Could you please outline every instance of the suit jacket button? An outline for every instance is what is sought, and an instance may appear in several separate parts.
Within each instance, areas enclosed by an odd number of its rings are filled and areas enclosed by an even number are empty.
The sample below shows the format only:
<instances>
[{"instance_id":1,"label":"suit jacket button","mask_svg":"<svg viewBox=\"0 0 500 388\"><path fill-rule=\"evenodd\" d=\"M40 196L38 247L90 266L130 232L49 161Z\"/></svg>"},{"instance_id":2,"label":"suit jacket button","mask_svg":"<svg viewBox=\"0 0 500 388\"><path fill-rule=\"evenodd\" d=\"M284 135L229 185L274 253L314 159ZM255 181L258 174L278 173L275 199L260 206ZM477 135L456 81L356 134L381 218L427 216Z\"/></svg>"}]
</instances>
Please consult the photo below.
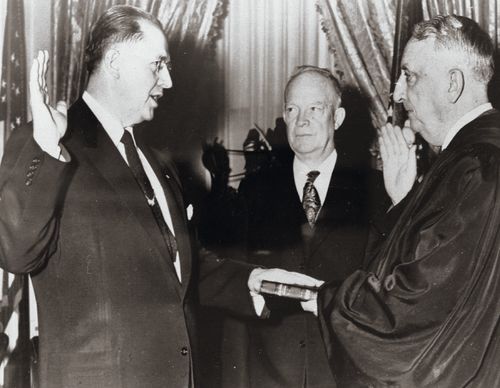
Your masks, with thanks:
<instances>
[{"instance_id":1,"label":"suit jacket button","mask_svg":"<svg viewBox=\"0 0 500 388\"><path fill-rule=\"evenodd\" d=\"M305 348L306 345L305 340L301 340L299 343L300 348Z\"/></svg>"},{"instance_id":2,"label":"suit jacket button","mask_svg":"<svg viewBox=\"0 0 500 388\"><path fill-rule=\"evenodd\" d=\"M188 353L188 348L186 347L182 347L181 351L181 355L186 356Z\"/></svg>"}]
</instances>

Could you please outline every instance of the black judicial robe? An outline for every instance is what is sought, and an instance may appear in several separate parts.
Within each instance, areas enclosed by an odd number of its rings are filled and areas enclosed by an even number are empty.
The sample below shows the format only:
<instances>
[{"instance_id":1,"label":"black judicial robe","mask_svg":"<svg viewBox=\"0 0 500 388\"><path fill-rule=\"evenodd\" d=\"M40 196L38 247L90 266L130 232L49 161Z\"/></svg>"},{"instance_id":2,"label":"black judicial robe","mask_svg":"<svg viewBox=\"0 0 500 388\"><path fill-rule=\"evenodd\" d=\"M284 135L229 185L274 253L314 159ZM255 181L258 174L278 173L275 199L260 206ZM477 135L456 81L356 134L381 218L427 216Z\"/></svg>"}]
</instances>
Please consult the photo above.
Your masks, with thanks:
<instances>
[{"instance_id":1,"label":"black judicial robe","mask_svg":"<svg viewBox=\"0 0 500 388\"><path fill-rule=\"evenodd\" d=\"M500 387L500 112L491 109L463 128L437 159L421 184L412 192L400 217L388 238L367 270L355 272L340 285L331 284L323 286L318 302L320 324L332 368L340 387L451 387Z\"/></svg>"}]
</instances>

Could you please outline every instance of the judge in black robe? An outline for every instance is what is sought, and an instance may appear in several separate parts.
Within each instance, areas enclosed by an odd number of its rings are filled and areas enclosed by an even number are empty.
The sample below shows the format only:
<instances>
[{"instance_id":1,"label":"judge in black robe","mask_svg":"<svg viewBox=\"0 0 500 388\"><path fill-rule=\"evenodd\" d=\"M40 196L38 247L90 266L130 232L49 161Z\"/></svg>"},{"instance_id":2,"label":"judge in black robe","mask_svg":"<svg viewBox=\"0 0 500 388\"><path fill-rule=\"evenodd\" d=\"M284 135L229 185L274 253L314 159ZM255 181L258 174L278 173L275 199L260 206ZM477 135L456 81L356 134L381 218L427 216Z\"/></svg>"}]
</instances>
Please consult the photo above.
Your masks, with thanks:
<instances>
[{"instance_id":1,"label":"judge in black robe","mask_svg":"<svg viewBox=\"0 0 500 388\"><path fill-rule=\"evenodd\" d=\"M450 16L434 19L416 30L406 49L403 59L403 74L395 93L409 111L411 124L433 145L446 145L420 184L405 198L402 212L391 233L368 268L357 271L340 285L331 283L323 286L318 296L318 312L324 340L337 383L342 387L500 387L500 112L488 108L486 93L488 73L482 78L473 73L471 63L461 62L461 51L452 57L449 49L436 44L437 37L444 32L452 40L461 33L465 38L464 51L468 50L474 40L484 39L466 54L491 59L492 47L485 43L484 33L469 19ZM420 86L437 71L422 72L429 65L450 66L446 74L449 87L443 91L437 86L427 90L427 95L443 93L445 103L440 108L441 118L451 111L456 111L455 121L444 122L442 127L419 127L419 122L430 118L420 116L423 106L416 95L425 96ZM435 56L436 61L424 63L428 52ZM471 121L466 119L479 110L485 111ZM453 136L448 129L453 129L458 132Z\"/></svg>"}]
</instances>

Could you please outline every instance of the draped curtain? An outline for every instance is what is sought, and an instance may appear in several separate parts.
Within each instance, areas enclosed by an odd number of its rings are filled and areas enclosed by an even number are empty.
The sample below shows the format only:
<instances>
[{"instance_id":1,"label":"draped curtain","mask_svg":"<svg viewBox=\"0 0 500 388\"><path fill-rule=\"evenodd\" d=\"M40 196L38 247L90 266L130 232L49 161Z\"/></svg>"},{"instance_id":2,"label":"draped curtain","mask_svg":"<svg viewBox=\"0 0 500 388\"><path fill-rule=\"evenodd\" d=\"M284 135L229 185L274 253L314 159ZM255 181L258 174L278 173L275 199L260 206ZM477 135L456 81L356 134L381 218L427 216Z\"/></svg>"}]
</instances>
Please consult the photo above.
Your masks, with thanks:
<instances>
[{"instance_id":1,"label":"draped curtain","mask_svg":"<svg viewBox=\"0 0 500 388\"><path fill-rule=\"evenodd\" d=\"M385 123L387 118L387 109L389 101L391 68L392 60L395 25L395 0L377 0L373 1L355 0L317 0L317 8L323 30L327 36L330 49L335 57L335 71L344 85L354 86L364 93L370 100L370 109L374 125L378 127Z\"/></svg>"},{"instance_id":2,"label":"draped curtain","mask_svg":"<svg viewBox=\"0 0 500 388\"><path fill-rule=\"evenodd\" d=\"M224 16L225 5L223 0L126 0L52 0L52 6L53 22L51 26L53 64L51 68L51 74L55 81L51 85L51 97L58 100L65 100L69 103L74 102L81 93L86 81L86 72L84 66L84 53L87 36L92 25L105 10L114 5L121 4L134 5L154 14L164 26L170 45L171 50L191 41L190 48L197 50L214 49L214 39L219 35L220 18Z\"/></svg>"},{"instance_id":3,"label":"draped curtain","mask_svg":"<svg viewBox=\"0 0 500 388\"><path fill-rule=\"evenodd\" d=\"M86 84L86 72L84 61L85 40L92 25L103 12L112 5L125 4L137 6L155 15L164 26L169 46L169 51L173 67L172 74L173 88L166 91L155 113L154 121L135 126L145 140L161 150L168 151L185 179L184 185L186 193L197 193L204 184L206 177L201 161L201 144L204 139L214 134L216 126L219 76L215 62L215 42L220 35L229 0L52 0L52 28L51 101L65 100L69 103L74 102L82 92Z\"/></svg>"},{"instance_id":4,"label":"draped curtain","mask_svg":"<svg viewBox=\"0 0 500 388\"><path fill-rule=\"evenodd\" d=\"M422 0L422 6L424 14L424 19L428 19L436 15L443 14L456 14L461 16L465 16L474 20L488 33L497 48L500 38L500 32L499 28L500 20L500 2L496 0Z\"/></svg>"},{"instance_id":5,"label":"draped curtain","mask_svg":"<svg viewBox=\"0 0 500 388\"><path fill-rule=\"evenodd\" d=\"M259 127L264 133L269 128L274 129L276 119L282 116L283 92L287 80L297 66L307 64L330 68L333 66L333 55L329 52L326 38L321 31L316 12L314 0L231 0L221 39L218 43L217 60L224 88L219 111L217 135L224 140L224 145L230 149L241 150L246 137L251 128ZM230 153L232 173L237 174L244 170L244 157L238 153ZM236 188L239 182L237 178L231 182Z\"/></svg>"},{"instance_id":6,"label":"draped curtain","mask_svg":"<svg viewBox=\"0 0 500 388\"><path fill-rule=\"evenodd\" d=\"M378 127L386 122L390 93L390 78L392 62L395 25L396 0L375 0L371 1L359 0L317 0L317 7L323 30L327 36L330 48L335 57L335 70L345 84L353 85L363 92L370 100L370 109L374 125ZM440 14L456 14L468 17L476 21L491 37L497 48L500 37L500 3L496 0L420 0L424 20Z\"/></svg>"}]
</instances>

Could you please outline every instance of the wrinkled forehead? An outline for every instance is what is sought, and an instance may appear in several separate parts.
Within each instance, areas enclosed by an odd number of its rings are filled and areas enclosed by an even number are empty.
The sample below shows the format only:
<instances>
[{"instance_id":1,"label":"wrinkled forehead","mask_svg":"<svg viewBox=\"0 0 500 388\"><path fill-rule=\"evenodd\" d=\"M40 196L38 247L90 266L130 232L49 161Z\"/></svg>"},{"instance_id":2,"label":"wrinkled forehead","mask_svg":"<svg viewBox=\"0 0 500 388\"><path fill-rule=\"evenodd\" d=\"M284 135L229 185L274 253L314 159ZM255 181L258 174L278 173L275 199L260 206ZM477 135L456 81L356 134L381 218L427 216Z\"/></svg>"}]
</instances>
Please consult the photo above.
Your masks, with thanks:
<instances>
[{"instance_id":1,"label":"wrinkled forehead","mask_svg":"<svg viewBox=\"0 0 500 388\"><path fill-rule=\"evenodd\" d=\"M423 40L410 39L405 48L401 63L401 67L403 70L407 69L413 71L435 72L439 70L446 70L456 66L463 68L467 62L467 54L459 50L455 50L436 46L435 37L430 37Z\"/></svg>"},{"instance_id":2,"label":"wrinkled forehead","mask_svg":"<svg viewBox=\"0 0 500 388\"><path fill-rule=\"evenodd\" d=\"M337 102L340 97L333 87L331 80L319 74L310 72L302 74L290 82L285 99L285 103L295 103L299 102L308 103L312 103L321 102L327 104L331 104Z\"/></svg>"},{"instance_id":3,"label":"wrinkled forehead","mask_svg":"<svg viewBox=\"0 0 500 388\"><path fill-rule=\"evenodd\" d=\"M142 33L142 37L137 40L130 40L119 43L121 46L138 55L146 55L149 57L168 57L168 46L165 34L159 27L154 24L147 21L141 21L140 24Z\"/></svg>"}]
</instances>

